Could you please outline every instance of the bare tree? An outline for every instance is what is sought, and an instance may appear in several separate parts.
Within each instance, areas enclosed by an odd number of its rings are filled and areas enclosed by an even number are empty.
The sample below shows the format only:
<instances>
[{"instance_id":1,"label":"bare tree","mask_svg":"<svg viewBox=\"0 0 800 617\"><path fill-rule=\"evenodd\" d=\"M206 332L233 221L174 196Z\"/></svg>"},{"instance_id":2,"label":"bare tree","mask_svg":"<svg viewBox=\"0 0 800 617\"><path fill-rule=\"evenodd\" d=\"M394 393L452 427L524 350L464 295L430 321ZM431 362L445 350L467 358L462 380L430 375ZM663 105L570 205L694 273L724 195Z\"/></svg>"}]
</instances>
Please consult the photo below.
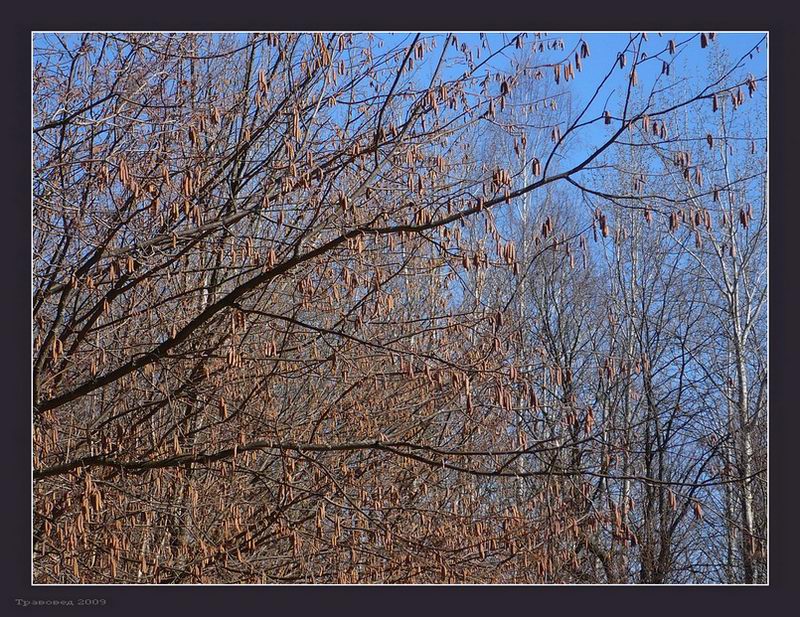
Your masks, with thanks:
<instances>
[{"instance_id":1,"label":"bare tree","mask_svg":"<svg viewBox=\"0 0 800 617\"><path fill-rule=\"evenodd\" d=\"M588 40L540 35L204 34L38 34L34 41L33 128L33 373L34 579L40 583L325 582L339 583L765 581L766 363L764 349L766 195L764 158L727 153L748 129L748 145L761 138L758 112L747 127L725 116L764 80L747 72L747 58L715 57L716 69L688 84L668 74L688 46L715 47L713 32L661 40L633 34L583 100L571 95L591 54ZM706 136L695 110L714 106L719 134Z\"/></svg>"}]
</instances>

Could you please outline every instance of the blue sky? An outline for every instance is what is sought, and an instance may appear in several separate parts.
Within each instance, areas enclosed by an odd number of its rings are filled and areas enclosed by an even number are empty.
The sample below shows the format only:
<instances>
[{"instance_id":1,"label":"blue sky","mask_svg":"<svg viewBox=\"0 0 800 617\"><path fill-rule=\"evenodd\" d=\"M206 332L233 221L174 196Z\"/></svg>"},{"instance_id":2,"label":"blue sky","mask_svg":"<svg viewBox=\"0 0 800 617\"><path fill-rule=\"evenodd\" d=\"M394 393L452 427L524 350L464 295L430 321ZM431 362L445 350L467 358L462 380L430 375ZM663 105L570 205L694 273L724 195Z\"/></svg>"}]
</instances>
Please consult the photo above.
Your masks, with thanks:
<instances>
[{"instance_id":1,"label":"blue sky","mask_svg":"<svg viewBox=\"0 0 800 617\"><path fill-rule=\"evenodd\" d=\"M762 41L765 33L717 33L714 41L705 49L701 47L698 33L664 33L648 33L647 41L642 41L641 51L652 57L662 53L662 57L675 60L670 71L670 76L700 90L702 81L708 79L708 67L712 50L727 56L730 61L737 60L761 43L759 51L745 61L743 69L757 76L765 76L767 68L766 44ZM582 70L568 88L573 111L581 108L589 101L598 86L617 61L618 53L625 49L632 37L640 33L543 33L543 40L562 39L565 50L545 51L541 62L553 62L563 58L584 39L590 46L590 57L584 60ZM616 68L588 112L587 117L596 117L604 111L606 104L611 109L620 104L624 96L633 55L629 52L625 70ZM655 59L643 64L637 73L643 90L660 78L661 61ZM600 122L581 131L581 140L586 144L599 143L607 131ZM503 41L514 37L517 33L489 33L485 35L490 49L498 49ZM493 70L509 70L515 51L512 47L512 53L499 55L491 63ZM413 38L412 33L378 35L387 39L387 47L402 42L407 45ZM459 42L465 42L475 49L480 47L481 37L480 33L457 33ZM677 48L674 58L664 53L670 39L675 41ZM526 44L532 43L535 37L531 33L526 40ZM553 79L549 71L544 78Z\"/></svg>"}]
</instances>

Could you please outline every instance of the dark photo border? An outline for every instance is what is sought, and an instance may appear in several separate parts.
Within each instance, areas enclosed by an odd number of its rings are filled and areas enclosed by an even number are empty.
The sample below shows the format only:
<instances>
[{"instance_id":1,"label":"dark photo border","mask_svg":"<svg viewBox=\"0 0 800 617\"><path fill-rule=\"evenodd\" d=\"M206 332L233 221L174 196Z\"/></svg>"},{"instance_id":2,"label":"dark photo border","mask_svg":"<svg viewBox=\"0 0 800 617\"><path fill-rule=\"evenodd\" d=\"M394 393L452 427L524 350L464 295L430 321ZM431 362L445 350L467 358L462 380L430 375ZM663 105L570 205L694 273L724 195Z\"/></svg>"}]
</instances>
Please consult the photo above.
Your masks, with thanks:
<instances>
[{"instance_id":1,"label":"dark photo border","mask_svg":"<svg viewBox=\"0 0 800 617\"><path fill-rule=\"evenodd\" d=\"M475 2L297 3L194 2L182 5L163 2L39 2L7 4L3 12L3 135L4 189L0 206L3 287L2 390L3 410L2 591L0 602L3 614L74 612L121 615L192 615L249 613L270 616L342 613L380 615L391 608L407 615L431 614L610 615L777 615L797 611L800 567L797 526L798 511L797 443L800 435L798 403L789 391L800 374L800 344L797 340L798 290L795 273L800 204L792 183L798 172L800 94L796 66L800 36L796 20L775 3L641 2L535 1L496 3ZM436 30L595 31L748 30L769 31L770 203L770 348L769 585L760 587L516 586L454 587L286 586L277 587L221 586L147 587L125 586L32 586L30 580L31 475L30 430L30 91L31 31L36 30ZM105 606L77 606L78 599L106 599ZM52 604L64 600L76 602L73 606Z\"/></svg>"}]
</instances>

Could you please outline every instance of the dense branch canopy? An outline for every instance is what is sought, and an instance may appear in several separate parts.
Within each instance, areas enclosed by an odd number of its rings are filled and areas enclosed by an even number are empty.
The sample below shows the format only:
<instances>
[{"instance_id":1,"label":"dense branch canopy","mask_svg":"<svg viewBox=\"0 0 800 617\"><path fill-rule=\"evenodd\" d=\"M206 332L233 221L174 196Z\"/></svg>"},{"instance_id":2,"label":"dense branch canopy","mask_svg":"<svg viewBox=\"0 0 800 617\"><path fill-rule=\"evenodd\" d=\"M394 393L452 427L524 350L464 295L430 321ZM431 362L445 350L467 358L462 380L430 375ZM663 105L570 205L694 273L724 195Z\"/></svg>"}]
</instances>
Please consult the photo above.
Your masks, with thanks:
<instances>
[{"instance_id":1,"label":"dense branch canopy","mask_svg":"<svg viewBox=\"0 0 800 617\"><path fill-rule=\"evenodd\" d=\"M726 48L723 35L627 35L611 57L592 55L589 37L530 34L109 34L38 34L34 40L33 123L33 321L34 579L40 583L323 582L760 582L766 578L766 148L759 36Z\"/></svg>"}]
</instances>

